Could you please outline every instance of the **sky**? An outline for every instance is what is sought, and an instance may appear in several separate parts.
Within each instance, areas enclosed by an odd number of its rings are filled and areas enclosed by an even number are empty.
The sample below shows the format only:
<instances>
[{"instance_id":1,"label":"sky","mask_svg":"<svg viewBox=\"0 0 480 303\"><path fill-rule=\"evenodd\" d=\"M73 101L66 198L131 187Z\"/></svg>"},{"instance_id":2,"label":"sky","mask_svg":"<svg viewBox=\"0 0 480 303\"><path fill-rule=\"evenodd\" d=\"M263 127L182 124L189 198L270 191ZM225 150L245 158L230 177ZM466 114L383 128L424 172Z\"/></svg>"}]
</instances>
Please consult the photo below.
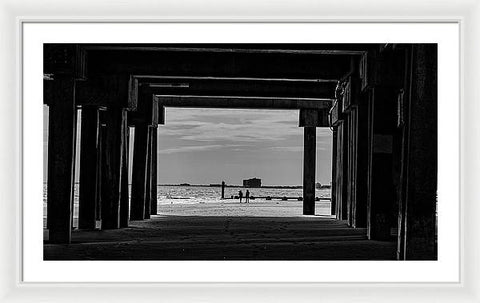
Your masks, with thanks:
<instances>
[{"instance_id":1,"label":"sky","mask_svg":"<svg viewBox=\"0 0 480 303\"><path fill-rule=\"evenodd\" d=\"M262 179L262 185L301 185L303 172L303 128L298 127L298 110L258 110L166 108L166 124L158 126L158 184L177 184L181 183L200 184L220 183L224 181L228 184L242 184L243 179L256 177ZM316 181L326 185L331 181L332 131L328 128L317 128L317 158ZM44 109L44 166L46 167L48 119L48 110ZM78 181L78 168L76 173Z\"/></svg>"}]
</instances>

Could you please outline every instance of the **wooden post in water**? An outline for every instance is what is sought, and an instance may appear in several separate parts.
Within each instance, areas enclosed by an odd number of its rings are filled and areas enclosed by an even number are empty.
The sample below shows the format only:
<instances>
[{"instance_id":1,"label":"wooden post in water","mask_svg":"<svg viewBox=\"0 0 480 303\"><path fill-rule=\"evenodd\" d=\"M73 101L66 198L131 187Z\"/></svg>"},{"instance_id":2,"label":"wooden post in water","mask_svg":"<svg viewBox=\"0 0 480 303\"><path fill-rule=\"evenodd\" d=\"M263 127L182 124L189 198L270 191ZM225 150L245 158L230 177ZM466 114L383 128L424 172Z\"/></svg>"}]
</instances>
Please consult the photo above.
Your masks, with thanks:
<instances>
[{"instance_id":1,"label":"wooden post in water","mask_svg":"<svg viewBox=\"0 0 480 303\"><path fill-rule=\"evenodd\" d=\"M79 200L79 228L92 230L96 228L96 209L98 202L98 173L99 171L97 166L99 157L98 148L99 143L98 139L99 129L99 112L97 106L83 105L81 115L81 138L80 161L80 177Z\"/></svg>"},{"instance_id":2,"label":"wooden post in water","mask_svg":"<svg viewBox=\"0 0 480 303\"><path fill-rule=\"evenodd\" d=\"M224 193L225 195L225 181L222 181L221 190L221 199L224 199L225 198Z\"/></svg>"},{"instance_id":3,"label":"wooden post in water","mask_svg":"<svg viewBox=\"0 0 480 303\"><path fill-rule=\"evenodd\" d=\"M135 128L134 148L133 155L132 180L131 209L130 220L144 220L145 206L146 172L147 160L148 132L148 127L146 123L136 123Z\"/></svg>"},{"instance_id":4,"label":"wooden post in water","mask_svg":"<svg viewBox=\"0 0 480 303\"><path fill-rule=\"evenodd\" d=\"M107 127L106 128L106 140L104 164L105 169L102 178L102 229L116 229L120 227L120 205L123 156L124 152L124 136L125 120L127 116L126 110L119 108L111 108L105 113Z\"/></svg>"},{"instance_id":5,"label":"wooden post in water","mask_svg":"<svg viewBox=\"0 0 480 303\"><path fill-rule=\"evenodd\" d=\"M49 104L48 159L47 220L47 227L49 231L49 241L52 243L60 243L65 244L71 242L72 211L73 199L74 167L76 118L75 97L75 79L68 77L56 77L52 84L51 93L45 103Z\"/></svg>"},{"instance_id":6,"label":"wooden post in water","mask_svg":"<svg viewBox=\"0 0 480 303\"><path fill-rule=\"evenodd\" d=\"M157 126L155 126L151 128L152 134L152 157L151 162L152 160L151 169L151 214L156 216L157 212L157 139Z\"/></svg>"}]
</instances>

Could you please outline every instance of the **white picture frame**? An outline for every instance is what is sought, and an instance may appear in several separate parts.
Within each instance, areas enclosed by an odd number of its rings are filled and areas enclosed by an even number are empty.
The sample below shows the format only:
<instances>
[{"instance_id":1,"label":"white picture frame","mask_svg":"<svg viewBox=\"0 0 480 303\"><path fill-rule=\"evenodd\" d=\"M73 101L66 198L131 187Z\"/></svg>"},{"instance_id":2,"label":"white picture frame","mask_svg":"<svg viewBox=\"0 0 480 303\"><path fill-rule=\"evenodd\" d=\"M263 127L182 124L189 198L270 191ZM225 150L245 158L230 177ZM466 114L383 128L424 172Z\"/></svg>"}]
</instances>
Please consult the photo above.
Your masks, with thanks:
<instances>
[{"instance_id":1,"label":"white picture frame","mask_svg":"<svg viewBox=\"0 0 480 303\"><path fill-rule=\"evenodd\" d=\"M478 100L479 92L475 82L479 75L479 50L475 43L480 27L480 9L476 3L448 1L441 7L436 7L425 0L387 3L377 0L371 3L374 11L363 9L360 3L320 3L313 6L307 1L296 1L274 9L262 2L246 1L236 4L212 3L211 10L206 10L204 5L188 1L181 4L159 3L154 10L146 3L138 2L112 8L101 1L87 1L75 3L63 3L59 0L54 0L47 5L21 1L5 1L0 8L2 38L1 59L4 67L1 72L0 91L2 98L0 110L0 127L3 140L0 152L0 184L3 210L0 215L0 232L3 246L0 250L1 275L0 284L0 296L5 302L36 301L67 302L71 300L94 302L104 302L108 299L120 302L135 301L208 301L270 301L274 302L293 301L299 302L319 299L340 302L363 301L367 302L384 301L440 301L475 302L480 301L478 292L480 273L477 259L480 240L475 232L476 224L475 216L479 211L476 201L479 193L474 182L480 178L478 174L479 161L475 158L480 147L475 132L478 128L475 122L480 111L474 100ZM452 22L461 24L461 106L460 110L461 148L461 207L461 283L404 284L356 283L199 283L22 283L22 227L20 218L21 212L23 175L22 146L23 122L20 83L22 23L35 20L45 22L161 22L175 21L198 22L334 22ZM78 13L82 17L70 17L72 11ZM360 13L368 10L368 15Z\"/></svg>"}]
</instances>

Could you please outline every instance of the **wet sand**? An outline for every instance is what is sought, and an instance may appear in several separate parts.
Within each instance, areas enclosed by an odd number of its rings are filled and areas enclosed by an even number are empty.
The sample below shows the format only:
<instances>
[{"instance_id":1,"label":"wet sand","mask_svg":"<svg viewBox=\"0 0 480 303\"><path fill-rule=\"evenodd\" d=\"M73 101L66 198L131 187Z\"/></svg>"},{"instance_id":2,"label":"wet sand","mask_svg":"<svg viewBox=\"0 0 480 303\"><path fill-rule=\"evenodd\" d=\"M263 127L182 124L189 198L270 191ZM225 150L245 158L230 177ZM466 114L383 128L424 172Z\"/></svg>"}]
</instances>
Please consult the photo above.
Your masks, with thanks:
<instances>
[{"instance_id":1,"label":"wet sand","mask_svg":"<svg viewBox=\"0 0 480 303\"><path fill-rule=\"evenodd\" d=\"M226 216L273 217L302 217L303 207L302 201L290 201L273 200L269 201L263 200L253 200L249 203L239 203L238 199L226 199L221 203L184 203L180 202L171 204L158 204L158 214L166 215L189 216ZM316 202L315 213L317 215L331 218L330 211L330 201L320 201Z\"/></svg>"},{"instance_id":2,"label":"wet sand","mask_svg":"<svg viewBox=\"0 0 480 303\"><path fill-rule=\"evenodd\" d=\"M149 220L141 221L132 221L129 228L116 230L88 231L75 230L72 236L73 240L71 245L44 244L44 259L49 260L370 260L390 260L395 258L395 242L370 241L366 239L366 230L349 228L345 222L334 220L329 214L329 203L317 203L316 216L301 216L302 203L297 201L259 201L248 204L240 204L236 201L227 200L223 203L184 204L180 203L159 205L158 214Z\"/></svg>"}]
</instances>

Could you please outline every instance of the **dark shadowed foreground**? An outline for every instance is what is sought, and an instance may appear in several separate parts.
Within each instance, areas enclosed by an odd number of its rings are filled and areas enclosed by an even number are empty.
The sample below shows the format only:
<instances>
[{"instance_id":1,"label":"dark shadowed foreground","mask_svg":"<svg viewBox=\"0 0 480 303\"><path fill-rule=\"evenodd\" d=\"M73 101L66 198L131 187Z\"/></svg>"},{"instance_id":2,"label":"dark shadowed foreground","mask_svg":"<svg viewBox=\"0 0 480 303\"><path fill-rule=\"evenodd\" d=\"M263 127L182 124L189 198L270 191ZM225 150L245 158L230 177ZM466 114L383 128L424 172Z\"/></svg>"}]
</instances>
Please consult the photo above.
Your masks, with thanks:
<instances>
[{"instance_id":1,"label":"dark shadowed foreground","mask_svg":"<svg viewBox=\"0 0 480 303\"><path fill-rule=\"evenodd\" d=\"M95 231L74 231L72 235L72 245L44 244L44 260L50 260L369 260L395 260L395 242L366 240L365 229L348 228L345 222L326 217L246 217L153 215L152 220L131 222L130 227L123 229Z\"/></svg>"}]
</instances>

